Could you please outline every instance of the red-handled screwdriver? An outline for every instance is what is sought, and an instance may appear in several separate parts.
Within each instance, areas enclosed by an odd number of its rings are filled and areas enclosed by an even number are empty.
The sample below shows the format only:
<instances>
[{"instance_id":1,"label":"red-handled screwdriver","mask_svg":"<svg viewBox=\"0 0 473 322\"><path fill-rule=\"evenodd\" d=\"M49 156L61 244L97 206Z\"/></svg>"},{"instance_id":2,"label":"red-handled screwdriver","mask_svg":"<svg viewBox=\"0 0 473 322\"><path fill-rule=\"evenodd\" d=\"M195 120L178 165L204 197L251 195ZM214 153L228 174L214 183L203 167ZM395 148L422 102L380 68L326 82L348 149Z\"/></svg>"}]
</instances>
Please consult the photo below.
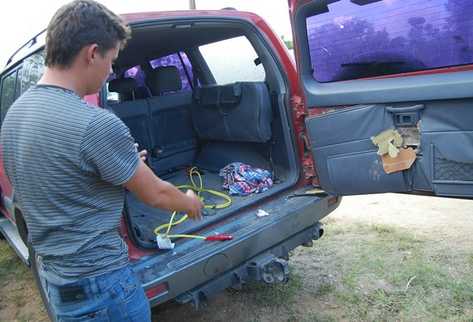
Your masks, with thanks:
<instances>
[{"instance_id":1,"label":"red-handled screwdriver","mask_svg":"<svg viewBox=\"0 0 473 322\"><path fill-rule=\"evenodd\" d=\"M208 236L204 239L207 241L223 241L232 240L233 238L233 236L232 235L224 234L219 234L215 235Z\"/></svg>"}]
</instances>

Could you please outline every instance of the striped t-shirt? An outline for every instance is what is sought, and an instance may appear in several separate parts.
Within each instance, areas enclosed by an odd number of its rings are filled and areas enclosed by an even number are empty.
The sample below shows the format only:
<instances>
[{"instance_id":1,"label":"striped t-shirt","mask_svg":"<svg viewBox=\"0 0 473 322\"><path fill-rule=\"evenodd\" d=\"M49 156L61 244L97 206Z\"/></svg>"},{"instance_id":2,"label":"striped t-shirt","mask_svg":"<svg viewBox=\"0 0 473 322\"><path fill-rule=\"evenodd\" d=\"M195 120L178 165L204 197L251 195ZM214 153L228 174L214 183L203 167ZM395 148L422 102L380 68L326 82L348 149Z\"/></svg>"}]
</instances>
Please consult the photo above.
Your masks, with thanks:
<instances>
[{"instance_id":1,"label":"striped t-shirt","mask_svg":"<svg viewBox=\"0 0 473 322\"><path fill-rule=\"evenodd\" d=\"M106 110L90 106L72 91L55 86L37 85L26 92L11 106L2 125L0 142L3 150L4 169L14 188L14 200L22 211L28 230L28 238L42 261L45 275L60 281L74 281L82 277L98 275L125 266L128 262L127 247L119 235L118 229L124 202L124 184L134 175L139 162L139 157L128 129L118 117Z\"/></svg>"}]
</instances>

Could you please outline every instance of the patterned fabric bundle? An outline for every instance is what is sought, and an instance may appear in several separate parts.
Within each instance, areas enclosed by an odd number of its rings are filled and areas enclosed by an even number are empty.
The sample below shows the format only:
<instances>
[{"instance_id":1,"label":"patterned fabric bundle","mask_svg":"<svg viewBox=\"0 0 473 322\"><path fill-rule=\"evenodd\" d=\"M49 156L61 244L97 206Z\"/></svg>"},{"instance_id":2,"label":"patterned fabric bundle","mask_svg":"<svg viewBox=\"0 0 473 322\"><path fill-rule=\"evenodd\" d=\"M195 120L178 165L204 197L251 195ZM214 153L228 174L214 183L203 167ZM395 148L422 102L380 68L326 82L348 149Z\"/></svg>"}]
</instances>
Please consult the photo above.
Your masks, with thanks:
<instances>
[{"instance_id":1,"label":"patterned fabric bundle","mask_svg":"<svg viewBox=\"0 0 473 322\"><path fill-rule=\"evenodd\" d=\"M221 169L219 175L224 178L223 188L228 189L230 195L235 195L246 196L250 194L263 192L269 189L273 185L272 176L269 171L257 168L254 168L246 164L238 162L233 162Z\"/></svg>"}]
</instances>

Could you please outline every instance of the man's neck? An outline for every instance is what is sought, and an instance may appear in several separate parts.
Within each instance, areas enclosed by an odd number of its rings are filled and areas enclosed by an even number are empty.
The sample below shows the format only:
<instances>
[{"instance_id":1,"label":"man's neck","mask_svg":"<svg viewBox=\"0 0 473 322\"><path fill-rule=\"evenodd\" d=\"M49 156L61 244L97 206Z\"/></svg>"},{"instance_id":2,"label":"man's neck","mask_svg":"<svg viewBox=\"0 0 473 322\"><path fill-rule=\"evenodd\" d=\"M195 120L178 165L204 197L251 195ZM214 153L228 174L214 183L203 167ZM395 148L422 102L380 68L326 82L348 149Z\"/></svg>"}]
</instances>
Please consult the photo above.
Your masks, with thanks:
<instances>
[{"instance_id":1,"label":"man's neck","mask_svg":"<svg viewBox=\"0 0 473 322\"><path fill-rule=\"evenodd\" d=\"M53 67L47 67L41 78L38 82L38 84L59 86L60 87L71 90L81 97L84 97L86 92L85 88L82 86L81 81L82 77L72 69L61 69Z\"/></svg>"}]
</instances>

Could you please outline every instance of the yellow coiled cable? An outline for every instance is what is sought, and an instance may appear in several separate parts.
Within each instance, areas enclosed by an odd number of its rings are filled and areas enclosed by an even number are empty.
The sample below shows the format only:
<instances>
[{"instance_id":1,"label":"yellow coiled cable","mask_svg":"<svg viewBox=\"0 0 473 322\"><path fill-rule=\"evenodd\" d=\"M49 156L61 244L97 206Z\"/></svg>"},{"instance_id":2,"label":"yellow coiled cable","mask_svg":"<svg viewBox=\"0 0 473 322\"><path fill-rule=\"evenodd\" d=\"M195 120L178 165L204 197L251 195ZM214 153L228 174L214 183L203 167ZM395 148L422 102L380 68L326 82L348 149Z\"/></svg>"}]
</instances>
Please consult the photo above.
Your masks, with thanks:
<instances>
[{"instance_id":1,"label":"yellow coiled cable","mask_svg":"<svg viewBox=\"0 0 473 322\"><path fill-rule=\"evenodd\" d=\"M222 209L228 207L232 204L232 200L230 196L224 193L215 190L209 189L204 189L202 177L200 173L196 167L192 167L189 171L189 177L191 184L189 185L181 185L176 187L179 189L189 189L194 191L202 202L204 202L204 200L200 193L204 192L220 197L226 201L219 204L204 204L204 209ZM163 235L168 238L190 238L205 239L206 237L197 235L179 234L169 234L172 227L182 223L183 222L188 219L188 215L186 214L182 216L178 221L173 221L177 213L178 212L174 211L171 216L169 223L163 224L159 226L154 229L154 233L157 235ZM194 176L197 176L199 182L198 186L194 180ZM166 228L166 232L163 234L160 232Z\"/></svg>"}]
</instances>

